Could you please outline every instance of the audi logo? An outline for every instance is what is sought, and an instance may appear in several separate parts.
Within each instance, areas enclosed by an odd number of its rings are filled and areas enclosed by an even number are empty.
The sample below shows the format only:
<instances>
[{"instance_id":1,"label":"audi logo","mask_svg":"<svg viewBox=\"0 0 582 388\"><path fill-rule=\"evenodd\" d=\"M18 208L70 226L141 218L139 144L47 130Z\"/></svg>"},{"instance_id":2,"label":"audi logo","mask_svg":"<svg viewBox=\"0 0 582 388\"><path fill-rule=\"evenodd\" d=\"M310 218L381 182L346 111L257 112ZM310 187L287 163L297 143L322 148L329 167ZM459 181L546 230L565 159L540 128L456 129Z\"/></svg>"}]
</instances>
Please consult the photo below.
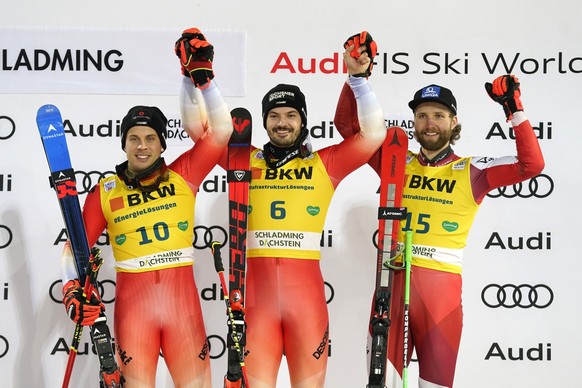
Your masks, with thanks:
<instances>
[{"instance_id":1,"label":"audi logo","mask_svg":"<svg viewBox=\"0 0 582 388\"><path fill-rule=\"evenodd\" d=\"M16 126L14 120L7 116L0 116L0 140L4 140L8 139L14 135L16 128Z\"/></svg>"},{"instance_id":2,"label":"audi logo","mask_svg":"<svg viewBox=\"0 0 582 388\"><path fill-rule=\"evenodd\" d=\"M98 281L98 291L102 301L105 304L110 304L115 302L115 288L116 284L115 281L109 279L106 279ZM62 280L55 280L51 285L49 289L49 296L55 303L62 304Z\"/></svg>"},{"instance_id":3,"label":"audi logo","mask_svg":"<svg viewBox=\"0 0 582 388\"><path fill-rule=\"evenodd\" d=\"M102 172L96 171L91 171L87 172L78 170L75 173L75 179L77 184L77 188L78 194L85 194L89 192L100 180L106 177L111 175L115 175L115 172L111 171Z\"/></svg>"},{"instance_id":4,"label":"audi logo","mask_svg":"<svg viewBox=\"0 0 582 388\"><path fill-rule=\"evenodd\" d=\"M8 353L9 349L9 343L7 339L7 338L2 335L0 335L0 354L0 358L2 358ZM4 349L5 350L1 350L3 347Z\"/></svg>"},{"instance_id":5,"label":"audi logo","mask_svg":"<svg viewBox=\"0 0 582 388\"><path fill-rule=\"evenodd\" d=\"M492 308L497 308L501 307L510 308L520 307L525 309L534 307L540 309L547 308L554 301L554 294L551 288L544 284L533 285L523 284L518 285L510 284L501 285L497 284L490 284L485 287L481 293L481 299L486 306Z\"/></svg>"},{"instance_id":6,"label":"audi logo","mask_svg":"<svg viewBox=\"0 0 582 388\"><path fill-rule=\"evenodd\" d=\"M13 239L13 234L11 230L8 226L4 225L0 225L0 249L2 249L8 247L11 243Z\"/></svg>"},{"instance_id":7,"label":"audi logo","mask_svg":"<svg viewBox=\"0 0 582 388\"><path fill-rule=\"evenodd\" d=\"M554 182L547 174L541 174L532 178L528 181L517 183L511 186L504 186L496 189L488 193L487 196L493 198L505 197L506 198L513 198L517 197L522 198L529 198L533 197L538 198L546 198L554 191Z\"/></svg>"},{"instance_id":8,"label":"audi logo","mask_svg":"<svg viewBox=\"0 0 582 388\"><path fill-rule=\"evenodd\" d=\"M211 242L219 242L221 248L225 246L228 240L228 234L224 228L220 226L216 225L208 227L202 225L194 226L194 239L193 244L194 248L199 249L211 249Z\"/></svg>"}]
</instances>

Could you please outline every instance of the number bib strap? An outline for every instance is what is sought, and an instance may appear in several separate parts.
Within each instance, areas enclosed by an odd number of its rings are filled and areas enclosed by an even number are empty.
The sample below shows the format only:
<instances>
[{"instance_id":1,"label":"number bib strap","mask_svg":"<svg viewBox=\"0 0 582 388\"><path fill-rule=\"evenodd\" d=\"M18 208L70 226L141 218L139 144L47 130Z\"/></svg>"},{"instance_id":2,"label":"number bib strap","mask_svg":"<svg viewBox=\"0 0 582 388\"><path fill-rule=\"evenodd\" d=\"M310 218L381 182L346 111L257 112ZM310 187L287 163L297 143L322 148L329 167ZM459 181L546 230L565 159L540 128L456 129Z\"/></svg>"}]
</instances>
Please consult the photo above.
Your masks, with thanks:
<instances>
[{"instance_id":1,"label":"number bib strap","mask_svg":"<svg viewBox=\"0 0 582 388\"><path fill-rule=\"evenodd\" d=\"M308 259L319 259L320 255L320 245L321 233L298 231L276 230L261 231L255 230L249 232L247 236L248 257L288 257Z\"/></svg>"},{"instance_id":2,"label":"number bib strap","mask_svg":"<svg viewBox=\"0 0 582 388\"><path fill-rule=\"evenodd\" d=\"M162 252L152 255L120 261L117 261L115 266L117 271L124 272L142 272L182 266L192 265L194 261L193 256L193 247L185 247L187 248L177 250Z\"/></svg>"}]
</instances>

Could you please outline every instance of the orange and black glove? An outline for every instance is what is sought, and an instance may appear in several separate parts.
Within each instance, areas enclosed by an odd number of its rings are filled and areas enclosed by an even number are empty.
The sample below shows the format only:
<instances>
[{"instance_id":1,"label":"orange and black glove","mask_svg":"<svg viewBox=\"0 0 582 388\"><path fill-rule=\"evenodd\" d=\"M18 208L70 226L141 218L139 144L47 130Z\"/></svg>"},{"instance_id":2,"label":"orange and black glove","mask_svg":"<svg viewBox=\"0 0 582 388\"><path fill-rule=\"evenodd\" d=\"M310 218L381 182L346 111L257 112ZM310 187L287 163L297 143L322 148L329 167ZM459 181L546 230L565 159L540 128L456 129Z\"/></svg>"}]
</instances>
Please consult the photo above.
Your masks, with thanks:
<instances>
[{"instance_id":1,"label":"orange and black glove","mask_svg":"<svg viewBox=\"0 0 582 388\"><path fill-rule=\"evenodd\" d=\"M89 296L85 295L84 290L78 279L74 279L67 282L63 288L63 303L69 316L74 322L86 326L92 326L101 313L105 308L97 292L94 289Z\"/></svg>"},{"instance_id":2,"label":"orange and black glove","mask_svg":"<svg viewBox=\"0 0 582 388\"><path fill-rule=\"evenodd\" d=\"M520 84L517 77L510 75L498 76L492 83L485 83L485 88L488 94L493 100L502 105L508 122L513 118L513 114L519 111L524 111L520 98Z\"/></svg>"},{"instance_id":3,"label":"orange and black glove","mask_svg":"<svg viewBox=\"0 0 582 388\"><path fill-rule=\"evenodd\" d=\"M364 73L356 74L352 76L361 77L370 77L374 63L373 61L375 56L377 55L377 45L370 34L366 31L363 31L360 33L352 36L348 38L344 44L344 50L353 45L354 47L350 53L353 58L358 58L361 54L358 49L362 46L365 46L365 51L370 59L370 63L367 69Z\"/></svg>"},{"instance_id":4,"label":"orange and black glove","mask_svg":"<svg viewBox=\"0 0 582 388\"><path fill-rule=\"evenodd\" d=\"M175 42L175 52L180 60L183 75L190 78L196 87L204 89L207 85L214 77L212 66L214 54L214 48L206 39L199 29L195 28L191 28L183 31L182 36Z\"/></svg>"}]
</instances>

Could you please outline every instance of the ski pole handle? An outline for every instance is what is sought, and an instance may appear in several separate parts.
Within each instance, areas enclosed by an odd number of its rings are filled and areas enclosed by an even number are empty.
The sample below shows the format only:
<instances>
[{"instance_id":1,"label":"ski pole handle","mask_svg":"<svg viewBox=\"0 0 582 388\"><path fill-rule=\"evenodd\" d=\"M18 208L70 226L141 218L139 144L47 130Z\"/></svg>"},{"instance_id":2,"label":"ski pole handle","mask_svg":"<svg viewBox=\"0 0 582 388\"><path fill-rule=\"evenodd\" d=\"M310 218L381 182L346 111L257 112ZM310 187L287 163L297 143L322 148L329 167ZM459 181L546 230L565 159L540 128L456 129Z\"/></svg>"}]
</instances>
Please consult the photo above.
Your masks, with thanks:
<instances>
[{"instance_id":1,"label":"ski pole handle","mask_svg":"<svg viewBox=\"0 0 582 388\"><path fill-rule=\"evenodd\" d=\"M413 233L410 229L405 232L405 254L404 258L405 262L405 268L407 268L408 273L408 277L410 275L410 271L409 270L411 265L412 253L412 241Z\"/></svg>"},{"instance_id":2,"label":"ski pole handle","mask_svg":"<svg viewBox=\"0 0 582 388\"><path fill-rule=\"evenodd\" d=\"M86 273L87 278L90 284L97 286L97 279L99 271L104 261L104 259L100 256L101 250L98 248L94 247L91 248L91 252L89 260L89 264Z\"/></svg>"},{"instance_id":3,"label":"ski pole handle","mask_svg":"<svg viewBox=\"0 0 582 388\"><path fill-rule=\"evenodd\" d=\"M92 247L88 265L86 272L85 283L84 282L83 294L88 302L90 301L92 293L94 292L97 281L97 276L103 262L103 259L100 255L100 248ZM62 386L64 388L68 388L73 368L83 331L83 326L77 322L71 343L68 359Z\"/></svg>"},{"instance_id":4,"label":"ski pole handle","mask_svg":"<svg viewBox=\"0 0 582 388\"><path fill-rule=\"evenodd\" d=\"M221 243L214 241L211 244L211 250L213 254L214 261L214 265L217 273L219 273L224 272L224 268L220 251L221 246L222 247Z\"/></svg>"},{"instance_id":5,"label":"ski pole handle","mask_svg":"<svg viewBox=\"0 0 582 388\"><path fill-rule=\"evenodd\" d=\"M83 326L79 323L75 324L75 328L69 351L69 354L66 367L65 372L63 379L62 388L68 388L78 349L82 335L83 331ZM91 293L93 288L93 284L90 281L89 275L87 275L85 281L83 290L83 294L89 302Z\"/></svg>"}]
</instances>

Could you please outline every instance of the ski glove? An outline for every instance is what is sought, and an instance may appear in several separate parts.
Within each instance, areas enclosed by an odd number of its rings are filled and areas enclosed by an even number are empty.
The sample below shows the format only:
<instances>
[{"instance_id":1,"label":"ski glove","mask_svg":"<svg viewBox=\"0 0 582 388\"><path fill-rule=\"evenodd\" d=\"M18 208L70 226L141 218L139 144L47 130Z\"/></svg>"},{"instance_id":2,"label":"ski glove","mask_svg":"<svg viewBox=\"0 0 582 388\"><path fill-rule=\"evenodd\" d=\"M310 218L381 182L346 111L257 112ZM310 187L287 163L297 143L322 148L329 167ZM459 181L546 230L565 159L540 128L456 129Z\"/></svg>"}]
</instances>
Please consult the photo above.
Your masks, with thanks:
<instances>
[{"instance_id":1,"label":"ski glove","mask_svg":"<svg viewBox=\"0 0 582 388\"><path fill-rule=\"evenodd\" d=\"M377 53L377 45L370 34L366 31L363 31L360 33L352 36L348 38L344 44L345 49L353 45L354 47L350 53L353 58L358 58L361 54L358 50L361 45L366 47L365 51L370 59L370 63L367 69L364 73L356 74L352 76L361 77L370 77L372 69L374 64L373 60Z\"/></svg>"},{"instance_id":2,"label":"ski glove","mask_svg":"<svg viewBox=\"0 0 582 388\"><path fill-rule=\"evenodd\" d=\"M485 88L488 94L493 100L502 105L508 122L513 118L513 114L519 111L524 111L520 98L520 84L517 77L510 75L504 75L499 77L498 77L491 83L485 83Z\"/></svg>"},{"instance_id":3,"label":"ski glove","mask_svg":"<svg viewBox=\"0 0 582 388\"><path fill-rule=\"evenodd\" d=\"M182 36L175 42L175 52L180 60L183 75L190 78L197 88L204 89L214 77L212 67L212 63L214 55L214 50L212 45L208 42L203 34L196 28L191 28L183 31Z\"/></svg>"},{"instance_id":4,"label":"ski glove","mask_svg":"<svg viewBox=\"0 0 582 388\"><path fill-rule=\"evenodd\" d=\"M63 288L63 303L70 318L76 323L85 326L92 326L101 313L105 308L97 292L93 290L89 298L84 294L84 290L78 279L74 279L67 282Z\"/></svg>"}]
</instances>

